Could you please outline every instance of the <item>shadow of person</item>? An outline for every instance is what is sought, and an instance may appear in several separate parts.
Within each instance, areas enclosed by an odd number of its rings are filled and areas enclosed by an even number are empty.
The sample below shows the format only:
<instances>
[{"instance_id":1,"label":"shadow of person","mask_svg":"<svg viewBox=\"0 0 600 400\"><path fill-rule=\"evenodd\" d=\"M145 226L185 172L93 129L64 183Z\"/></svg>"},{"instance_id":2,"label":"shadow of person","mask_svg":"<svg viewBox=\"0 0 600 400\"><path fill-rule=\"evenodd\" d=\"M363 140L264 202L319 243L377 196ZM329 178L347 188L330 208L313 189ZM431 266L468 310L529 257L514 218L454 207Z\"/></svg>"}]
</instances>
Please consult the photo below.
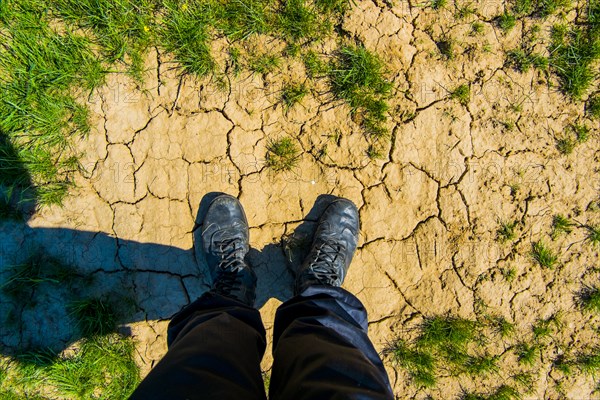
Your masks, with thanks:
<instances>
[{"instance_id":1,"label":"shadow of person","mask_svg":"<svg viewBox=\"0 0 600 400\"><path fill-rule=\"evenodd\" d=\"M93 232L62 228L32 228L23 220L5 220L0 223L0 344L3 354L10 355L33 349L44 349L59 353L81 337L71 306L75 301L99 297L116 309L121 325L140 321L167 320L183 307L210 289L210 279L206 265L198 261L193 249L185 249L154 243L143 243L114 237L102 232ZM293 277L288 268L296 268L308 251L318 217L333 197L322 194L302 223L280 242L267 245L260 250L251 248L248 259L258 275L256 308L260 308L272 297L284 302L292 296ZM206 194L199 206L194 232L200 227L210 201L220 193L215 192Z\"/></svg>"}]
</instances>

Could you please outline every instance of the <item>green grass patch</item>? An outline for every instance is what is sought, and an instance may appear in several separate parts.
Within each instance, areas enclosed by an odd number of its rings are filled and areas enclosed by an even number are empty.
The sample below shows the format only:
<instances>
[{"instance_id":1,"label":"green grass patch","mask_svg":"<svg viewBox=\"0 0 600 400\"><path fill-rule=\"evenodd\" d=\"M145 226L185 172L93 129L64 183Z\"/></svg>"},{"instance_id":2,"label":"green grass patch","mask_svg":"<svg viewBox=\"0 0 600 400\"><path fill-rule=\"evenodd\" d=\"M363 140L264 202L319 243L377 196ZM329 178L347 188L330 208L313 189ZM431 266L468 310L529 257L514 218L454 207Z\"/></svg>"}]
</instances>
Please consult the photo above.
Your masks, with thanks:
<instances>
[{"instance_id":1,"label":"green grass patch","mask_svg":"<svg viewBox=\"0 0 600 400\"><path fill-rule=\"evenodd\" d=\"M211 39L210 32L211 25L214 24L215 10L210 3L200 0L192 0L182 3L176 0L163 0L164 15L157 31L157 40L164 49L174 54L175 59L185 73L192 73L202 77L213 73L217 66L210 52L209 41Z\"/></svg>"},{"instance_id":2,"label":"green grass patch","mask_svg":"<svg viewBox=\"0 0 600 400\"><path fill-rule=\"evenodd\" d=\"M590 375L595 376L600 372L600 347L593 347L590 351L586 353L582 353L577 356L575 363L581 370L583 372Z\"/></svg>"},{"instance_id":3,"label":"green grass patch","mask_svg":"<svg viewBox=\"0 0 600 400\"><path fill-rule=\"evenodd\" d=\"M532 257L537 264L544 268L553 269L556 265L558 258L545 244L542 240L540 240L532 244L532 248L531 253Z\"/></svg>"},{"instance_id":4,"label":"green grass patch","mask_svg":"<svg viewBox=\"0 0 600 400\"><path fill-rule=\"evenodd\" d=\"M594 80L595 73L593 65L600 55L600 25L596 18L595 13L600 12L600 7L597 1L593 1L589 8L588 24L582 25L562 25L558 24L553 27L551 37L551 43L549 47L550 57L550 65L559 78L562 90L574 99L580 99L587 91Z\"/></svg>"},{"instance_id":5,"label":"green grass patch","mask_svg":"<svg viewBox=\"0 0 600 400\"><path fill-rule=\"evenodd\" d=\"M573 224L569 219L560 214L558 214L553 217L551 235L552 239L556 239L563 234L568 234L572 232Z\"/></svg>"},{"instance_id":6,"label":"green grass patch","mask_svg":"<svg viewBox=\"0 0 600 400\"><path fill-rule=\"evenodd\" d=\"M518 373L512 376L512 378L519 386L525 388L526 393L531 393L533 389L534 381L534 377L529 373L525 373L521 372L523 373Z\"/></svg>"},{"instance_id":7,"label":"green grass patch","mask_svg":"<svg viewBox=\"0 0 600 400\"><path fill-rule=\"evenodd\" d=\"M600 289L596 286L583 287L585 288L578 294L578 302L580 306L583 310L587 312L600 313Z\"/></svg>"},{"instance_id":8,"label":"green grass patch","mask_svg":"<svg viewBox=\"0 0 600 400\"><path fill-rule=\"evenodd\" d=\"M287 85L283 88L281 97L285 107L286 111L295 105L301 102L304 97L308 94L308 89L305 83L301 83L299 84L291 84Z\"/></svg>"},{"instance_id":9,"label":"green grass patch","mask_svg":"<svg viewBox=\"0 0 600 400\"><path fill-rule=\"evenodd\" d=\"M291 137L285 137L276 140L272 140L267 144L266 165L276 171L288 171L294 168L299 160L300 156L300 151L297 145Z\"/></svg>"},{"instance_id":10,"label":"green grass patch","mask_svg":"<svg viewBox=\"0 0 600 400\"><path fill-rule=\"evenodd\" d=\"M510 283L511 282L516 278L517 272L515 268L513 267L505 267L500 270L501 273L503 277L506 281Z\"/></svg>"},{"instance_id":11,"label":"green grass patch","mask_svg":"<svg viewBox=\"0 0 600 400\"><path fill-rule=\"evenodd\" d=\"M508 64L513 66L516 70L523 73L528 71L531 67L544 71L548 69L548 59L542 55L529 51L522 49L515 49L511 50L507 53L507 60Z\"/></svg>"},{"instance_id":12,"label":"green grass patch","mask_svg":"<svg viewBox=\"0 0 600 400\"><path fill-rule=\"evenodd\" d=\"M473 5L473 3L468 3L458 4L459 3L455 4L456 11L455 12L455 18L460 19L465 19L470 17L474 15L477 11L477 10Z\"/></svg>"},{"instance_id":13,"label":"green grass patch","mask_svg":"<svg viewBox=\"0 0 600 400\"><path fill-rule=\"evenodd\" d=\"M458 347L462 347L476 338L476 334L477 322L465 319L453 317L444 317L436 316L425 320L421 327L421 335L419 338L419 344L425 346L429 345L433 346L450 345Z\"/></svg>"},{"instance_id":14,"label":"green grass patch","mask_svg":"<svg viewBox=\"0 0 600 400\"><path fill-rule=\"evenodd\" d=\"M374 160L382 159L384 158L384 154L382 149L380 145L376 144L370 144L368 148L367 149L366 153L369 158L369 159Z\"/></svg>"},{"instance_id":15,"label":"green grass patch","mask_svg":"<svg viewBox=\"0 0 600 400\"><path fill-rule=\"evenodd\" d=\"M312 4L308 3L304 0L285 0L278 14L277 24L284 38L290 41L297 41L303 39L314 39L314 37L319 35L321 29L323 29L318 18L317 12Z\"/></svg>"},{"instance_id":16,"label":"green grass patch","mask_svg":"<svg viewBox=\"0 0 600 400\"><path fill-rule=\"evenodd\" d=\"M556 140L556 147L559 152L564 155L570 155L574 150L577 144L577 141L572 138L567 136L568 137L563 137Z\"/></svg>"},{"instance_id":17,"label":"green grass patch","mask_svg":"<svg viewBox=\"0 0 600 400\"><path fill-rule=\"evenodd\" d=\"M520 393L514 388L510 386L506 385L502 385L492 392L488 394L464 393L461 398L461 400L517 400L521 399Z\"/></svg>"},{"instance_id":18,"label":"green grass patch","mask_svg":"<svg viewBox=\"0 0 600 400\"><path fill-rule=\"evenodd\" d=\"M397 340L389 350L395 363L399 366L407 371L417 386L428 387L434 387L437 381L435 374L436 366L436 361L433 355L425 349L415 349L403 340Z\"/></svg>"},{"instance_id":19,"label":"green grass patch","mask_svg":"<svg viewBox=\"0 0 600 400\"><path fill-rule=\"evenodd\" d=\"M42 251L38 251L22 263L12 266L6 268L8 275L0 289L6 295L10 298L22 304L28 305L33 293L39 285L44 283L61 284L70 284L76 279L80 277L73 267L69 266L54 258L45 255Z\"/></svg>"},{"instance_id":20,"label":"green grass patch","mask_svg":"<svg viewBox=\"0 0 600 400\"><path fill-rule=\"evenodd\" d=\"M430 388L435 386L439 377L456 376L464 374L475 376L498 373L500 356L488 354L484 347L485 342L484 329L489 328L495 331L497 322L501 322L501 326L507 331L512 331L512 324L508 324L505 320L486 319L488 325L483 325L476 321L450 316L433 316L425 319L418 328L418 335L414 341L410 343L402 339L397 339L386 349L386 353L391 354L394 363L407 371L416 385L422 387Z\"/></svg>"},{"instance_id":21,"label":"green grass patch","mask_svg":"<svg viewBox=\"0 0 600 400\"><path fill-rule=\"evenodd\" d=\"M342 15L350 8L351 4L351 0L315 0L314 2L318 10L325 13L333 14Z\"/></svg>"},{"instance_id":22,"label":"green grass patch","mask_svg":"<svg viewBox=\"0 0 600 400\"><path fill-rule=\"evenodd\" d=\"M213 11L214 15L206 21L212 22L216 28L223 32L227 36L235 40L245 39L254 34L263 34L268 33L273 30L273 26L275 22L275 11L273 8L273 3L266 0L235 0L231 1L217 2L211 4L211 9L207 9L208 14Z\"/></svg>"},{"instance_id":23,"label":"green grass patch","mask_svg":"<svg viewBox=\"0 0 600 400\"><path fill-rule=\"evenodd\" d=\"M462 84L452 91L451 96L452 99L458 100L461 105L466 106L467 106L470 100L470 86L467 84Z\"/></svg>"},{"instance_id":24,"label":"green grass patch","mask_svg":"<svg viewBox=\"0 0 600 400\"><path fill-rule=\"evenodd\" d=\"M68 29L58 30L51 26L47 8L30 1L7 1L0 7L0 25L2 29L4 46L0 46L0 145L0 183L11 187L27 185L35 189L31 192L41 205L61 203L67 192L72 173L79 168L76 155L72 148L73 138L87 134L89 130L87 108L76 100L73 88L89 91L104 82L105 69L91 49L92 43L89 39Z\"/></svg>"},{"instance_id":25,"label":"green grass patch","mask_svg":"<svg viewBox=\"0 0 600 400\"><path fill-rule=\"evenodd\" d=\"M519 363L524 365L531 366L535 365L539 357L540 347L536 344L530 344L523 342L516 345L515 350Z\"/></svg>"},{"instance_id":26,"label":"green grass patch","mask_svg":"<svg viewBox=\"0 0 600 400\"><path fill-rule=\"evenodd\" d=\"M447 5L447 0L431 0L431 6L434 10L438 10L446 7Z\"/></svg>"},{"instance_id":27,"label":"green grass patch","mask_svg":"<svg viewBox=\"0 0 600 400\"><path fill-rule=\"evenodd\" d=\"M332 91L337 98L345 100L351 108L353 115L358 118L359 123L368 135L378 138L386 135L387 131L384 126L387 119L388 104L386 100L391 94L392 84L384 77L385 73L382 61L375 55L362 46L347 45L341 48L332 66L329 74Z\"/></svg>"},{"instance_id":28,"label":"green grass patch","mask_svg":"<svg viewBox=\"0 0 600 400\"><path fill-rule=\"evenodd\" d=\"M260 54L251 57L248 61L248 68L252 71L259 74L266 74L275 71L280 65L281 61L278 55L272 54Z\"/></svg>"},{"instance_id":29,"label":"green grass patch","mask_svg":"<svg viewBox=\"0 0 600 400\"><path fill-rule=\"evenodd\" d=\"M571 130L575 133L576 139L579 144L587 142L590 136L590 130L587 126L575 124L570 126Z\"/></svg>"},{"instance_id":30,"label":"green grass patch","mask_svg":"<svg viewBox=\"0 0 600 400\"><path fill-rule=\"evenodd\" d=\"M600 94L596 93L594 95L590 96L590 97L587 102L586 107L586 113L595 119L600 119Z\"/></svg>"},{"instance_id":31,"label":"green grass patch","mask_svg":"<svg viewBox=\"0 0 600 400\"><path fill-rule=\"evenodd\" d=\"M471 28L470 35L475 36L476 36L480 35L484 33L485 26L482 22L478 21L476 21L471 24Z\"/></svg>"},{"instance_id":32,"label":"green grass patch","mask_svg":"<svg viewBox=\"0 0 600 400\"><path fill-rule=\"evenodd\" d=\"M500 223L500 225L496 232L496 237L499 242L504 243L516 239L516 234L515 229L517 225L517 221L505 221Z\"/></svg>"},{"instance_id":33,"label":"green grass patch","mask_svg":"<svg viewBox=\"0 0 600 400\"><path fill-rule=\"evenodd\" d=\"M156 3L150 0L49 0L54 14L64 21L93 35L94 40L99 46L103 59L110 63L121 61L127 63L130 71L134 77L141 81L144 68L144 55L151 42L151 36L154 24L153 17L156 12Z\"/></svg>"},{"instance_id":34,"label":"green grass patch","mask_svg":"<svg viewBox=\"0 0 600 400\"><path fill-rule=\"evenodd\" d=\"M494 331L496 333L502 338L508 338L514 335L515 331L515 325L509 322L503 317L496 317L491 320L491 324Z\"/></svg>"},{"instance_id":35,"label":"green grass patch","mask_svg":"<svg viewBox=\"0 0 600 400\"><path fill-rule=\"evenodd\" d=\"M324 60L318 54L313 51L309 51L303 55L303 60L306 70L308 76L312 78L319 77L327 75L330 71L330 67L328 63Z\"/></svg>"},{"instance_id":36,"label":"green grass patch","mask_svg":"<svg viewBox=\"0 0 600 400\"><path fill-rule=\"evenodd\" d=\"M61 398L70 399L127 399L140 382L139 370L134 360L135 347L132 340L115 334L83 340L73 355L56 357L50 353L42 351L26 353L13 358L4 370L5 377L0 387L0 396L4 399L46 399L47 393L59 393Z\"/></svg>"},{"instance_id":37,"label":"green grass patch","mask_svg":"<svg viewBox=\"0 0 600 400\"><path fill-rule=\"evenodd\" d=\"M511 8L515 15L520 17L529 16L544 18L556 13L560 10L571 5L571 0L515 0L513 3Z\"/></svg>"},{"instance_id":38,"label":"green grass patch","mask_svg":"<svg viewBox=\"0 0 600 400\"><path fill-rule=\"evenodd\" d=\"M473 375L480 375L485 374L494 373L499 371L498 361L498 357L485 355L478 356L469 356L466 361L464 365L464 369L466 373Z\"/></svg>"},{"instance_id":39,"label":"green grass patch","mask_svg":"<svg viewBox=\"0 0 600 400\"><path fill-rule=\"evenodd\" d=\"M455 53L455 46L454 42L455 41L450 38L444 38L436 42L436 45L440 53L446 60L450 60L454 59Z\"/></svg>"},{"instance_id":40,"label":"green grass patch","mask_svg":"<svg viewBox=\"0 0 600 400\"><path fill-rule=\"evenodd\" d=\"M587 231L588 231L586 239L589 243L595 246L599 246L600 244L600 225L590 225L586 226Z\"/></svg>"},{"instance_id":41,"label":"green grass patch","mask_svg":"<svg viewBox=\"0 0 600 400\"><path fill-rule=\"evenodd\" d=\"M552 317L546 319L538 319L532 327L532 331L535 339L538 340L548 337L553 333L552 325L556 322L554 318Z\"/></svg>"},{"instance_id":42,"label":"green grass patch","mask_svg":"<svg viewBox=\"0 0 600 400\"><path fill-rule=\"evenodd\" d=\"M73 301L69 307L72 315L76 321L81 334L85 337L92 337L100 335L105 335L115 331L117 323L117 315L112 306L107 301L96 298Z\"/></svg>"},{"instance_id":43,"label":"green grass patch","mask_svg":"<svg viewBox=\"0 0 600 400\"><path fill-rule=\"evenodd\" d=\"M499 15L496 19L497 24L500 29L506 33L513 29L515 27L516 23L516 18L513 14L506 12L502 13L504 14Z\"/></svg>"}]
</instances>

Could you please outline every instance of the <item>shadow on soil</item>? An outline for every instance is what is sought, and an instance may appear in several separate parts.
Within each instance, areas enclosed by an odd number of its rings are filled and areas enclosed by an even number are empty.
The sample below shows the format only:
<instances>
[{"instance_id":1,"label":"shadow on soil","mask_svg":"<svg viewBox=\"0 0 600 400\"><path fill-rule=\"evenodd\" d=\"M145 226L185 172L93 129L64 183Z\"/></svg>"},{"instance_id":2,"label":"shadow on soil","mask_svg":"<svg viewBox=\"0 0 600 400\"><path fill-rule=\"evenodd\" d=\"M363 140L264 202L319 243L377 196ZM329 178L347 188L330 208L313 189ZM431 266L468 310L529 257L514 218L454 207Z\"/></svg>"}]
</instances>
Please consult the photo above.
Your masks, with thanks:
<instances>
[{"instance_id":1,"label":"shadow on soil","mask_svg":"<svg viewBox=\"0 0 600 400\"><path fill-rule=\"evenodd\" d=\"M167 320L184 306L193 301L209 289L208 271L205 265L199 265L193 248L188 250L152 243L143 243L119 239L100 232L90 232L58 228L30 228L24 218L17 220L13 218L0 221L0 345L2 354L13 355L26 351L44 349L58 353L83 336L78 330L71 306L74 302L87 299L100 299L115 310L121 324L149 320ZM251 248L247 258L258 275L256 308L261 308L271 297L284 301L292 296L293 275L288 267L299 264L308 251L318 217L334 197L322 194L318 199L304 221L278 243L272 243L259 250ZM218 193L209 193L203 199L199 208L195 229L199 227L208 205ZM129 333L125 326L118 330L125 335Z\"/></svg>"}]
</instances>

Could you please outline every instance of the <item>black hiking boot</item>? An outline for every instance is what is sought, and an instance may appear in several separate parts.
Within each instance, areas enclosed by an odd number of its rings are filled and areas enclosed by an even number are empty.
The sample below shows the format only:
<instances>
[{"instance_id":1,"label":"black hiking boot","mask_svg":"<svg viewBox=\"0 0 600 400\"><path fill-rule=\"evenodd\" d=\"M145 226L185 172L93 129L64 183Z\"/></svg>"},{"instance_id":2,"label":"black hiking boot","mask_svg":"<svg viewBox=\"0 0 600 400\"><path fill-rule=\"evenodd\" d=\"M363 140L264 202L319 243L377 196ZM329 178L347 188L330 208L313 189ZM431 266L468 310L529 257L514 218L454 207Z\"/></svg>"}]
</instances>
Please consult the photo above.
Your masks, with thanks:
<instances>
[{"instance_id":1,"label":"black hiking boot","mask_svg":"<svg viewBox=\"0 0 600 400\"><path fill-rule=\"evenodd\" d=\"M357 245L359 228L359 217L357 208L349 199L339 198L331 203L320 217L310 252L297 272L294 291L296 295L300 293L310 286L315 285L341 286L344 279Z\"/></svg>"},{"instance_id":2,"label":"black hiking boot","mask_svg":"<svg viewBox=\"0 0 600 400\"><path fill-rule=\"evenodd\" d=\"M242 207L238 200L234 197L224 194L217 197L210 203L200 230L200 239L195 241L208 266L213 281L212 292L240 301L250 306L254 306L256 282L256 275L244 258L249 250L249 232L247 220Z\"/></svg>"}]
</instances>

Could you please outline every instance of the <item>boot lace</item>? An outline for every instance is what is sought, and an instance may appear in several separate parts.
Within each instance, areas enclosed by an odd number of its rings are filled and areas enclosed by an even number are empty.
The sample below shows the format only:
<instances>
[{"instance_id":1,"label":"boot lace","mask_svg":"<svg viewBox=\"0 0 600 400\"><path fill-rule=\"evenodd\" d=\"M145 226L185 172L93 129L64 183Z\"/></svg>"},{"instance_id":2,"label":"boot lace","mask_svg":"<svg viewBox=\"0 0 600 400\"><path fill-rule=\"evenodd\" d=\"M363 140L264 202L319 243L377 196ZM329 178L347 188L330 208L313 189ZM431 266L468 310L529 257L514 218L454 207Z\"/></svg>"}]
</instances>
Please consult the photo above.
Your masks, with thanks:
<instances>
[{"instance_id":1,"label":"boot lace","mask_svg":"<svg viewBox=\"0 0 600 400\"><path fill-rule=\"evenodd\" d=\"M330 240L325 240L316 250L316 254L314 259L309 265L308 269L311 271L311 275L320 282L330 285L336 284L340 278L340 268L336 267L336 263L341 259L342 264L343 262L344 246L337 242Z\"/></svg>"},{"instance_id":2,"label":"boot lace","mask_svg":"<svg viewBox=\"0 0 600 400\"><path fill-rule=\"evenodd\" d=\"M221 258L218 265L218 278L215 284L215 290L219 293L229 293L239 287L241 283L239 272L244 268L246 268L246 264L244 260L243 250L243 246L240 238L233 238L214 243L216 247L215 253Z\"/></svg>"}]
</instances>

